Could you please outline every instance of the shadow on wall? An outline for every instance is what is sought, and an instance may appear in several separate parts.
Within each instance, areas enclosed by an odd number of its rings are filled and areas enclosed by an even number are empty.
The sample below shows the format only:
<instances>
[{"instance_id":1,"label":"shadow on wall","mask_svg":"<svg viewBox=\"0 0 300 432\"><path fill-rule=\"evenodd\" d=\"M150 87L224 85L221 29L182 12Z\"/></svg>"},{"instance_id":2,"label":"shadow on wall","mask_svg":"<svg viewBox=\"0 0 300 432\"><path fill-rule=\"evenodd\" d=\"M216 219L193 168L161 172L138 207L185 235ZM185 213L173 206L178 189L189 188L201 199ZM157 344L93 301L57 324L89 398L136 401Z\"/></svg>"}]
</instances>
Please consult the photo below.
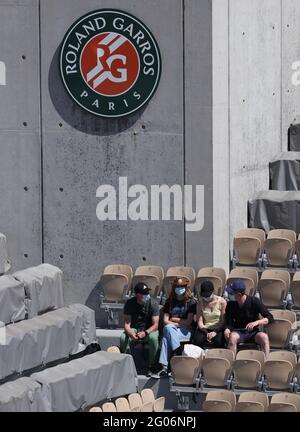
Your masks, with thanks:
<instances>
[{"instance_id":1,"label":"shadow on wall","mask_svg":"<svg viewBox=\"0 0 300 432\"><path fill-rule=\"evenodd\" d=\"M63 120L75 129L81 132L92 135L107 136L117 134L126 130L133 126L140 117L145 109L145 106L141 108L138 112L122 118L118 119L113 118L109 119L98 117L84 110L73 101L64 86L61 78L59 64L59 58L60 48L59 46L54 55L50 66L48 82L49 91L52 102L56 110Z\"/></svg>"}]
</instances>

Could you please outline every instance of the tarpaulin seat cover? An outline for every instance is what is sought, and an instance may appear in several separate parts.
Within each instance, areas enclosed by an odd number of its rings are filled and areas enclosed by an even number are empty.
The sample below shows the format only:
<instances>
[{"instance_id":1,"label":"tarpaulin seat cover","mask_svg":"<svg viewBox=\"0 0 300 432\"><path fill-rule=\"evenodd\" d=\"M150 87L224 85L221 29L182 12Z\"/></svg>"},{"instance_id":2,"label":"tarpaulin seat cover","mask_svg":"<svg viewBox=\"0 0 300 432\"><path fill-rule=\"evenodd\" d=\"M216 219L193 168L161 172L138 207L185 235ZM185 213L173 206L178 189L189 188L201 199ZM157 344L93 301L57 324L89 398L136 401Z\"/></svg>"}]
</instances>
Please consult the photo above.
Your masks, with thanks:
<instances>
[{"instance_id":1,"label":"tarpaulin seat cover","mask_svg":"<svg viewBox=\"0 0 300 432\"><path fill-rule=\"evenodd\" d=\"M280 155L273 160L270 164L270 187L272 190L289 191L300 191L300 152L285 152Z\"/></svg>"},{"instance_id":2,"label":"tarpaulin seat cover","mask_svg":"<svg viewBox=\"0 0 300 432\"><path fill-rule=\"evenodd\" d=\"M299 152L300 150L300 125L299 123L295 123L290 126L288 133L288 147L289 151L294 151Z\"/></svg>"},{"instance_id":3,"label":"tarpaulin seat cover","mask_svg":"<svg viewBox=\"0 0 300 432\"><path fill-rule=\"evenodd\" d=\"M289 191L289 192L269 190L270 191L262 191L256 194L253 199L248 202L249 220L249 227L261 228L268 232L273 229L289 229L293 230L297 233L300 233L300 192Z\"/></svg>"},{"instance_id":4,"label":"tarpaulin seat cover","mask_svg":"<svg viewBox=\"0 0 300 432\"><path fill-rule=\"evenodd\" d=\"M0 320L6 324L25 319L26 314L25 303L25 291L24 286L22 282L18 281L10 275L4 275L0 277Z\"/></svg>"},{"instance_id":5,"label":"tarpaulin seat cover","mask_svg":"<svg viewBox=\"0 0 300 432\"><path fill-rule=\"evenodd\" d=\"M82 342L84 345L88 345L96 341L96 328L95 315L95 311L86 306L82 304L73 304L68 306L72 311L81 316L82 322L81 334L82 336Z\"/></svg>"},{"instance_id":6,"label":"tarpaulin seat cover","mask_svg":"<svg viewBox=\"0 0 300 432\"><path fill-rule=\"evenodd\" d=\"M49 264L42 264L35 267L31 267L21 271L16 272L13 276L18 280L24 283L27 300L26 302L28 310L28 317L30 318L35 316L39 313L54 308L59 308L64 306L62 282L62 271L58 268Z\"/></svg>"},{"instance_id":7,"label":"tarpaulin seat cover","mask_svg":"<svg viewBox=\"0 0 300 432\"><path fill-rule=\"evenodd\" d=\"M0 386L0 412L39 412L44 410L43 401L41 391L41 385L29 378L23 377L11 382L6 383Z\"/></svg>"},{"instance_id":8,"label":"tarpaulin seat cover","mask_svg":"<svg viewBox=\"0 0 300 432\"><path fill-rule=\"evenodd\" d=\"M42 385L42 394L46 411L60 412L58 411L68 412L75 411L108 398L112 398L136 392L137 388L137 374L132 356L124 354L111 353L100 351L82 358L74 360L68 363L62 364L31 375L31 378Z\"/></svg>"},{"instance_id":9,"label":"tarpaulin seat cover","mask_svg":"<svg viewBox=\"0 0 300 432\"><path fill-rule=\"evenodd\" d=\"M92 334L87 327L86 318L79 312L68 307L64 307L18 323L9 325L5 329L5 340L0 341L0 380L17 372L19 373L53 361L62 359L76 352L84 339L86 333ZM89 316L93 316L94 311L91 311ZM91 326L93 326L91 317Z\"/></svg>"},{"instance_id":10,"label":"tarpaulin seat cover","mask_svg":"<svg viewBox=\"0 0 300 432\"><path fill-rule=\"evenodd\" d=\"M0 234L0 275L5 273L9 270L10 266L7 255L7 240L5 235L1 233Z\"/></svg>"}]
</instances>

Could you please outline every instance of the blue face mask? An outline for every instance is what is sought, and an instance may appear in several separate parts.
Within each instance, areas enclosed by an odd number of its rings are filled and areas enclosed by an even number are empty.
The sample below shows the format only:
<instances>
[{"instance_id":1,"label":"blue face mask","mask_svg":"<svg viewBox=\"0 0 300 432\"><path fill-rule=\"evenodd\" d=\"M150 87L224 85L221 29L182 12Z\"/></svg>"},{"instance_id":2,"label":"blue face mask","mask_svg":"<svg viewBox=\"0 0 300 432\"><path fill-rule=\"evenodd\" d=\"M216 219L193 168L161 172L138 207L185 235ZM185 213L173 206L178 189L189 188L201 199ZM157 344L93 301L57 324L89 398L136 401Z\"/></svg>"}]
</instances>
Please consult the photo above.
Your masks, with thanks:
<instances>
[{"instance_id":1,"label":"blue face mask","mask_svg":"<svg viewBox=\"0 0 300 432\"><path fill-rule=\"evenodd\" d=\"M185 293L186 292L186 288L182 287L177 287L176 286L175 291L176 296L182 297Z\"/></svg>"},{"instance_id":2,"label":"blue face mask","mask_svg":"<svg viewBox=\"0 0 300 432\"><path fill-rule=\"evenodd\" d=\"M235 303L236 299L235 296L233 294L229 294L228 297L229 301L234 301Z\"/></svg>"},{"instance_id":3,"label":"blue face mask","mask_svg":"<svg viewBox=\"0 0 300 432\"><path fill-rule=\"evenodd\" d=\"M143 300L145 303L150 300L150 296L148 293L147 295L143 295Z\"/></svg>"}]
</instances>

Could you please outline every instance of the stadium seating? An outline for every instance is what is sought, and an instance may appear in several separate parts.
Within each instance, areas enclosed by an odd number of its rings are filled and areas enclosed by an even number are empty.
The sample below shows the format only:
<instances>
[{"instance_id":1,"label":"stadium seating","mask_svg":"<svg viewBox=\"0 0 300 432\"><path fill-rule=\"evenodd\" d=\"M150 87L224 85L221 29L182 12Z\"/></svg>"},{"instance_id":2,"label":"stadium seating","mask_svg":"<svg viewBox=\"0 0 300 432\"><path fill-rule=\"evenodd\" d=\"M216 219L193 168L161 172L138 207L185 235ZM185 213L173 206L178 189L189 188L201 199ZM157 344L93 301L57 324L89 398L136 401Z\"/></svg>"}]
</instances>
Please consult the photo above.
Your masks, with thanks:
<instances>
[{"instance_id":1,"label":"stadium seating","mask_svg":"<svg viewBox=\"0 0 300 432\"><path fill-rule=\"evenodd\" d=\"M300 272L296 272L294 275L293 279L290 286L290 291L292 298L292 306L293 310L299 310L300 312Z\"/></svg>"},{"instance_id":2,"label":"stadium seating","mask_svg":"<svg viewBox=\"0 0 300 432\"><path fill-rule=\"evenodd\" d=\"M27 377L23 377L14 381L6 383L0 386L0 412L40 412L45 410L44 402L40 384L31 379Z\"/></svg>"},{"instance_id":3,"label":"stadium seating","mask_svg":"<svg viewBox=\"0 0 300 432\"><path fill-rule=\"evenodd\" d=\"M224 387L228 388L230 385L229 379L231 374L233 361L234 361L234 355L232 351L227 349L211 349L206 352L205 357L202 361L202 366L201 387L207 386L210 387Z\"/></svg>"},{"instance_id":4,"label":"stadium seating","mask_svg":"<svg viewBox=\"0 0 300 432\"><path fill-rule=\"evenodd\" d=\"M260 389L262 384L262 375L264 368L265 360L265 356L262 351L252 350L242 350L237 353L236 358L232 365L233 379L232 384L233 388L254 388Z\"/></svg>"},{"instance_id":5,"label":"stadium seating","mask_svg":"<svg viewBox=\"0 0 300 432\"><path fill-rule=\"evenodd\" d=\"M272 310L271 312L274 318L274 322L267 325L265 329L269 337L270 345L271 348L281 349L285 349L291 347L293 334L297 329L296 315L293 311L285 310Z\"/></svg>"},{"instance_id":6,"label":"stadium seating","mask_svg":"<svg viewBox=\"0 0 300 432\"><path fill-rule=\"evenodd\" d=\"M265 412L268 410L269 404L268 396L265 393L254 391L250 392L245 392L240 394L238 401L235 411L238 412Z\"/></svg>"},{"instance_id":7,"label":"stadium seating","mask_svg":"<svg viewBox=\"0 0 300 432\"><path fill-rule=\"evenodd\" d=\"M132 288L139 282L144 282L151 289L150 294L153 297L160 300L162 291L162 284L164 276L164 271L162 267L158 266L141 266L136 269L132 282Z\"/></svg>"},{"instance_id":8,"label":"stadium seating","mask_svg":"<svg viewBox=\"0 0 300 432\"><path fill-rule=\"evenodd\" d=\"M286 306L286 300L289 289L290 283L290 273L286 270L279 270L265 270L262 274L261 278L258 285L258 289L260 296L261 301L268 307L278 307L278 308Z\"/></svg>"},{"instance_id":9,"label":"stadium seating","mask_svg":"<svg viewBox=\"0 0 300 432\"><path fill-rule=\"evenodd\" d=\"M294 374L294 369L297 362L297 358L295 354L289 351L275 351L270 353L265 363L264 368L264 377L265 375L264 387L265 389L278 390L287 390L293 388L292 382Z\"/></svg>"},{"instance_id":10,"label":"stadium seating","mask_svg":"<svg viewBox=\"0 0 300 432\"><path fill-rule=\"evenodd\" d=\"M200 373L201 367L201 359L196 359L191 357L183 356L173 356L170 361L170 365L173 379L176 385L191 386L195 385L198 386L199 382L198 378Z\"/></svg>"},{"instance_id":11,"label":"stadium seating","mask_svg":"<svg viewBox=\"0 0 300 432\"><path fill-rule=\"evenodd\" d=\"M6 324L12 323L18 321L25 319L26 315L25 298L25 288L23 283L18 281L10 275L4 275L0 277L0 305L2 305L0 308L0 320Z\"/></svg>"},{"instance_id":12,"label":"stadium seating","mask_svg":"<svg viewBox=\"0 0 300 432\"><path fill-rule=\"evenodd\" d=\"M120 348L116 346L111 346L109 347L108 347L106 351L112 353L120 353Z\"/></svg>"},{"instance_id":13,"label":"stadium seating","mask_svg":"<svg viewBox=\"0 0 300 432\"><path fill-rule=\"evenodd\" d=\"M235 410L236 402L236 397L233 391L225 390L214 390L207 393L205 401L203 403L202 408L204 412L231 412Z\"/></svg>"},{"instance_id":14,"label":"stadium seating","mask_svg":"<svg viewBox=\"0 0 300 432\"><path fill-rule=\"evenodd\" d=\"M296 238L296 234L293 230L276 229L270 231L264 244L264 248L266 256L267 265L274 266L286 266L293 267L293 256L295 245Z\"/></svg>"},{"instance_id":15,"label":"stadium seating","mask_svg":"<svg viewBox=\"0 0 300 432\"><path fill-rule=\"evenodd\" d=\"M300 412L300 396L294 394L288 393L279 393L274 395L273 395L271 399L268 411L271 412Z\"/></svg>"},{"instance_id":16,"label":"stadium seating","mask_svg":"<svg viewBox=\"0 0 300 432\"><path fill-rule=\"evenodd\" d=\"M155 398L154 394L152 389L146 388L141 391L141 396L143 404L146 404L151 403L152 405L152 411L157 412L162 412L164 411L165 401L165 397L160 397L156 399Z\"/></svg>"},{"instance_id":17,"label":"stadium seating","mask_svg":"<svg viewBox=\"0 0 300 432\"><path fill-rule=\"evenodd\" d=\"M207 267L199 270L197 277L195 281L195 293L199 299L200 295L200 291L201 283L208 280L212 282L214 287L214 293L217 295L222 296L224 291L226 276L225 270L221 268L211 267Z\"/></svg>"},{"instance_id":18,"label":"stadium seating","mask_svg":"<svg viewBox=\"0 0 300 432\"><path fill-rule=\"evenodd\" d=\"M227 277L226 285L228 286L233 282L236 280L241 280L245 283L246 289L246 294L252 296L256 293L256 291L258 283L258 273L256 269L250 268L236 268L231 271L228 278Z\"/></svg>"},{"instance_id":19,"label":"stadium seating","mask_svg":"<svg viewBox=\"0 0 300 432\"><path fill-rule=\"evenodd\" d=\"M246 228L238 231L235 236L233 242L233 265L249 265L261 267L262 261L262 257L264 242L266 237L264 231L260 229L250 228Z\"/></svg>"},{"instance_id":20,"label":"stadium seating","mask_svg":"<svg viewBox=\"0 0 300 432\"><path fill-rule=\"evenodd\" d=\"M168 269L163 281L163 290L164 296L166 299L169 295L171 291L172 284L174 280L175 277L184 277L188 279L189 281L189 287L192 291L194 287L195 277L195 270L191 267L187 267L178 266L174 267L171 267Z\"/></svg>"},{"instance_id":21,"label":"stadium seating","mask_svg":"<svg viewBox=\"0 0 300 432\"><path fill-rule=\"evenodd\" d=\"M106 413L107 412L117 412L117 410L115 404L111 402L107 402L102 405L102 411Z\"/></svg>"},{"instance_id":22,"label":"stadium seating","mask_svg":"<svg viewBox=\"0 0 300 432\"><path fill-rule=\"evenodd\" d=\"M90 408L89 412L103 412L101 408L99 407L94 407Z\"/></svg>"}]
</instances>

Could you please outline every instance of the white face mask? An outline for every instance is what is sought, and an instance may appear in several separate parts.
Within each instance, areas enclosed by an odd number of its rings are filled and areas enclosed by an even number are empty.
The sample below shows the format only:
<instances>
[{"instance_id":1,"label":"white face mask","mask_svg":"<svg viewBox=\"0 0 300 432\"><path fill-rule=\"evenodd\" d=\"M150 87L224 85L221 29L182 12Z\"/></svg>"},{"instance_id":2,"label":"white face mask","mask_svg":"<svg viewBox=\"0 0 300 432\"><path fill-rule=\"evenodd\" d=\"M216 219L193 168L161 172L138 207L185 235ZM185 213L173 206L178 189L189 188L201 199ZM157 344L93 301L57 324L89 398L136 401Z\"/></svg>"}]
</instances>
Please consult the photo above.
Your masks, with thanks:
<instances>
[{"instance_id":1,"label":"white face mask","mask_svg":"<svg viewBox=\"0 0 300 432\"><path fill-rule=\"evenodd\" d=\"M176 286L175 291L176 296L180 297L184 296L185 292L186 292L186 288L182 287L177 287Z\"/></svg>"},{"instance_id":2,"label":"white face mask","mask_svg":"<svg viewBox=\"0 0 300 432\"><path fill-rule=\"evenodd\" d=\"M145 303L150 300L150 296L148 293L147 295L143 295L143 300Z\"/></svg>"}]
</instances>

